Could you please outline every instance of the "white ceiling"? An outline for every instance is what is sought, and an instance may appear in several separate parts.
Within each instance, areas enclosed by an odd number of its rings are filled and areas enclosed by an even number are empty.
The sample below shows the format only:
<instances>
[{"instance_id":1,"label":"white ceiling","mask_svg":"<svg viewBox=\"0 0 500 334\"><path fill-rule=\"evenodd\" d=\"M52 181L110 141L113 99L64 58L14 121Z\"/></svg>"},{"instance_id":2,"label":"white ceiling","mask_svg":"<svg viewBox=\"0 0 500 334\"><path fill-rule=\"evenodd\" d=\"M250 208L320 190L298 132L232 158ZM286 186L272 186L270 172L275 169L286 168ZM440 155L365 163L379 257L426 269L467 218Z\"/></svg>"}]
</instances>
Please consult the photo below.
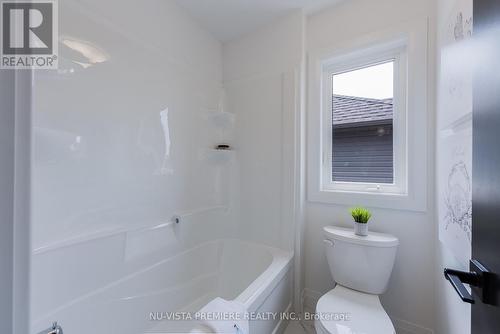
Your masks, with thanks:
<instances>
[{"instance_id":1,"label":"white ceiling","mask_svg":"<svg viewBox=\"0 0 500 334\"><path fill-rule=\"evenodd\" d=\"M304 8L307 13L312 13L318 10L337 3L344 0L176 0L179 5L184 8L206 29L212 33L215 37L224 42L235 38L242 35L270 22L274 19L283 15L289 10Z\"/></svg>"}]
</instances>

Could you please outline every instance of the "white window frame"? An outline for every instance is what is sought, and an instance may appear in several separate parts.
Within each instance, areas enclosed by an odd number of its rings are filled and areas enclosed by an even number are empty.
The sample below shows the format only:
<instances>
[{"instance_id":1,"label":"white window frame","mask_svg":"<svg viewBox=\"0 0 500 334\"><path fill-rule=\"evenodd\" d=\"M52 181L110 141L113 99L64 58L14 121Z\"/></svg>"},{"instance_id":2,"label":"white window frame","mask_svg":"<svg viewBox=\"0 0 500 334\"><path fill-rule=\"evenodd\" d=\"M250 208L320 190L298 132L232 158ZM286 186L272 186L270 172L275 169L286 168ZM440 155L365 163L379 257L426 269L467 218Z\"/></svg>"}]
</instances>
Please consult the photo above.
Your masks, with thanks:
<instances>
[{"instance_id":1,"label":"white window frame","mask_svg":"<svg viewBox=\"0 0 500 334\"><path fill-rule=\"evenodd\" d=\"M369 50L361 50L357 52L332 58L324 61L322 67L322 108L323 127L322 132L324 133L322 147L321 190L326 191L390 194L406 195L407 191L407 143L406 139L407 127L406 116L407 112L406 93L407 62L406 51L406 45L382 45ZM353 182L341 182L332 180L333 168L333 151L332 140L333 136L332 121L332 87L334 75L385 63L394 61L394 75L393 82L394 86L393 109L393 150L394 180L393 184Z\"/></svg>"},{"instance_id":2,"label":"white window frame","mask_svg":"<svg viewBox=\"0 0 500 334\"><path fill-rule=\"evenodd\" d=\"M433 126L432 118L428 114L433 107L432 101L428 101L428 79L433 63L429 53L428 22L425 18L397 24L387 29L343 40L332 40L331 48L308 49L308 64L306 145L307 201L317 203L351 206L353 205L422 212L427 212L428 189L433 189L432 180L428 176L433 164L432 146ZM351 59L362 60L364 56L391 51L402 47L406 48L406 103L406 169L406 189L389 189L383 191L371 189L329 189L323 185L323 174L331 180L331 175L323 171L324 152L331 152L330 148L324 150L325 140L331 140L331 122L324 119L323 106L331 97L331 92L323 86L324 77L324 69L326 65ZM401 67L405 61L400 61Z\"/></svg>"}]
</instances>

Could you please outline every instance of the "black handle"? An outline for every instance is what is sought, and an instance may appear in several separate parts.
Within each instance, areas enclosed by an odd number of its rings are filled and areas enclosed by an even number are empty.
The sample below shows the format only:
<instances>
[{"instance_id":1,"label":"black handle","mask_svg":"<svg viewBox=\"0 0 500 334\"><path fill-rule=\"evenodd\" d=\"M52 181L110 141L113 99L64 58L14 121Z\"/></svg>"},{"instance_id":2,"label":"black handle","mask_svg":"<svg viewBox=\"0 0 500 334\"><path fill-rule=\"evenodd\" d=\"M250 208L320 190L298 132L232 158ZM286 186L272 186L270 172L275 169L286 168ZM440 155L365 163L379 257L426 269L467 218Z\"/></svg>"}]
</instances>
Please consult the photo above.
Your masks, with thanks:
<instances>
[{"instance_id":1,"label":"black handle","mask_svg":"<svg viewBox=\"0 0 500 334\"><path fill-rule=\"evenodd\" d=\"M469 284L472 290L480 299L485 304L498 305L498 301L496 299L496 291L499 290L496 286L497 277L477 260L473 259L470 262L470 271L468 272L460 271L446 268L444 271L444 275L447 280L449 280L455 290L463 301L469 303L474 304L475 302L473 298L464 285L465 284Z\"/></svg>"},{"instance_id":2,"label":"black handle","mask_svg":"<svg viewBox=\"0 0 500 334\"><path fill-rule=\"evenodd\" d=\"M473 273L461 272L450 269L444 269L444 275L447 280L449 280L455 290L458 294L462 301L472 304L474 304L474 300L471 294L469 293L461 279L464 275L468 274L469 275Z\"/></svg>"}]
</instances>

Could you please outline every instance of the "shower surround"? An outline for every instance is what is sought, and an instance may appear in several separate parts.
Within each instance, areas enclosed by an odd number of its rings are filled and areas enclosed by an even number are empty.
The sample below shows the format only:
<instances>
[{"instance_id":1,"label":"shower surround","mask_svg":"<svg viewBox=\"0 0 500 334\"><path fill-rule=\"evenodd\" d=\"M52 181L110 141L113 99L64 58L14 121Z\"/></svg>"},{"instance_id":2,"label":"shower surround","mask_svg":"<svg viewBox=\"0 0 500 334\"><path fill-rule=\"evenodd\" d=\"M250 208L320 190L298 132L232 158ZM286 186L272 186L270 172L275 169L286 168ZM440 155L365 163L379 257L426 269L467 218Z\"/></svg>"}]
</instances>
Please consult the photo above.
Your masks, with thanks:
<instances>
[{"instance_id":1,"label":"shower surround","mask_svg":"<svg viewBox=\"0 0 500 334\"><path fill-rule=\"evenodd\" d=\"M228 80L223 73L223 58L234 60L223 54L224 46L203 29L172 1L151 0L145 3L130 1L67 0L59 2L59 70L34 71L31 84L30 213L29 235L28 302L25 308L31 333L38 333L57 321L68 333L141 333L172 325L150 320L150 314L156 312L196 311L212 298L218 296L242 301L252 312L264 308L279 313L291 308L292 300L294 226L292 184L280 176L292 177L292 172L284 161L292 161L291 155L282 153L283 146L294 126L281 130L281 120L288 107L271 96L256 106L270 115L266 129L259 128L264 114L254 114L238 103L257 95L259 82ZM293 70L277 75L271 82L272 88L288 92L295 92ZM271 322L250 325L258 332L279 329L286 324ZM269 156L274 158L260 168L247 163ZM260 133L259 139L273 141L273 145L261 147L255 133ZM214 148L220 144L230 144L232 149L223 152Z\"/></svg>"}]
</instances>

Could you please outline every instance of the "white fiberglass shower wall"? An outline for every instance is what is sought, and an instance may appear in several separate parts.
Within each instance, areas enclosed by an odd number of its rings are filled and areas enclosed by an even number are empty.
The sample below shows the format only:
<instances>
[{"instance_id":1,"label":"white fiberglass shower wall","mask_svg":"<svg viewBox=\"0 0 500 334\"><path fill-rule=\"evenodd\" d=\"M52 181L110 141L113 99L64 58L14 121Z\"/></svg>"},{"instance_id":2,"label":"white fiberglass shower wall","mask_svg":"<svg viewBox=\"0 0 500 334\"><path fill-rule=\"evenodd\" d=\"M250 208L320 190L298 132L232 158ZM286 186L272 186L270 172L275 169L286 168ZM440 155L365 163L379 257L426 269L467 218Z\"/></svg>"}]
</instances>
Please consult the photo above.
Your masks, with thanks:
<instances>
[{"instance_id":1,"label":"white fiberglass shower wall","mask_svg":"<svg viewBox=\"0 0 500 334\"><path fill-rule=\"evenodd\" d=\"M18 260L22 257L22 241L29 235L27 294L15 294L18 305L14 322L19 334L40 332L58 320L67 333L141 333L154 327L150 318L151 312L197 310L212 297L238 298L255 312L268 297L254 295L255 289L275 296L277 311L284 311L291 303L291 266L294 232L294 119L297 108L298 66L302 47L294 49L298 61L270 76L270 96L265 100L258 100L264 86L228 70L223 76L223 58L230 63L243 56L229 44L224 57L221 43L204 30L173 1L151 0L143 2L131 1L59 0L59 70L34 72L31 80L29 232L19 228L16 234ZM283 324L252 325L265 333ZM223 151L213 149L217 144L230 144L235 150ZM302 16L296 16L291 25L302 28ZM251 253L264 255L259 258L237 259ZM16 291L22 291L24 280L15 282ZM233 281L227 279L234 269L238 272ZM17 274L20 278L23 267L18 265ZM244 239L254 243L235 242Z\"/></svg>"},{"instance_id":2,"label":"white fiberglass shower wall","mask_svg":"<svg viewBox=\"0 0 500 334\"><path fill-rule=\"evenodd\" d=\"M35 71L33 80L32 151L30 333L36 333L48 327L70 308L77 308L81 318L94 319L86 314L107 308L109 323L120 322L111 301L97 298L90 304L85 301L123 279L133 276L160 262L204 241L232 236L232 226L230 218L229 178L222 177L231 173L231 161L211 160L211 148L221 140L221 128L209 115L218 108L222 93L221 44L200 28L171 1L133 1L59 0L59 21L60 63L58 71ZM66 332L80 333L81 328L71 328L71 321L66 320ZM178 282L166 282L164 289L173 288ZM178 225L170 218L177 215L182 220ZM121 327L106 327L108 334ZM180 308L185 301L179 298L176 307ZM111 303L104 308L98 303Z\"/></svg>"}]
</instances>

